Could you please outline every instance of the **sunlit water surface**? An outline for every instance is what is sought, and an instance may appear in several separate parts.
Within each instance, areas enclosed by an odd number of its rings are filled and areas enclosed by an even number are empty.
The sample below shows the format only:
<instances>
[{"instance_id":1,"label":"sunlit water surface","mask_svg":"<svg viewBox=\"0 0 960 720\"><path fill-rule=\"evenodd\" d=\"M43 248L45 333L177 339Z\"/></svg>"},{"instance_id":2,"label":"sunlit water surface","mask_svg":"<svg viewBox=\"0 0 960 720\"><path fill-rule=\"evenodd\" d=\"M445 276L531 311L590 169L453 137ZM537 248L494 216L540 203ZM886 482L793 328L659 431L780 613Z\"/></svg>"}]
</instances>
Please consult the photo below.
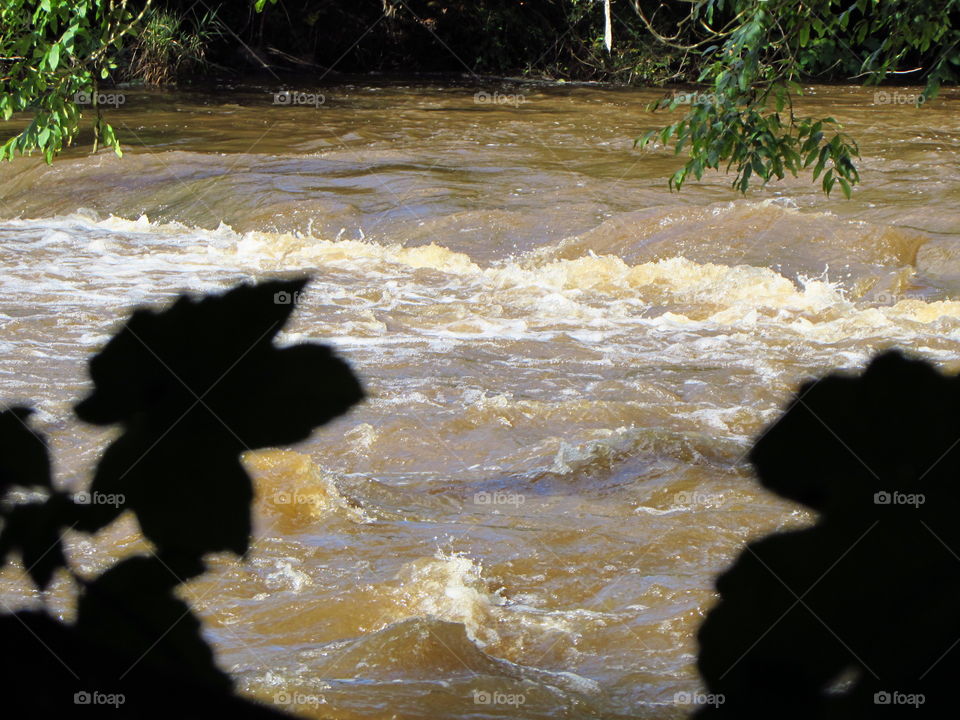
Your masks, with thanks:
<instances>
[{"instance_id":1,"label":"sunlit water surface","mask_svg":"<svg viewBox=\"0 0 960 720\"><path fill-rule=\"evenodd\" d=\"M960 118L955 91L921 109L878 101L872 89L811 87L799 111L836 116L861 143L864 185L850 201L826 199L804 178L776 182L741 199L718 174L671 195L663 180L678 164L669 151L636 152L631 140L660 120L643 109L662 92L567 86L359 84L325 88L319 106L274 105L274 88L252 86L193 93L127 92L124 105L107 113L128 146L124 158L73 151L50 167L30 158L0 167L0 397L36 404L38 424L51 436L59 484L80 490L109 437L72 419L70 405L88 390L85 362L133 308L262 278L308 274L314 278L281 340L328 342L357 369L370 398L296 448L257 452L246 459L258 485L256 545L246 562L216 557L212 572L184 588L225 668L245 693L313 718L680 718L689 711L676 694L697 691L694 633L713 600L712 580L752 537L812 521L809 514L758 489L743 455L802 379L838 367L857 369L878 349L897 345L953 371L960 367ZM125 554L146 549L128 516L95 538L72 534L69 554L82 574L94 575ZM62 577L44 600L10 567L0 578L0 596L10 608L45 603L69 619L74 587ZM523 95L514 103L476 102L477 89Z\"/></svg>"}]
</instances>

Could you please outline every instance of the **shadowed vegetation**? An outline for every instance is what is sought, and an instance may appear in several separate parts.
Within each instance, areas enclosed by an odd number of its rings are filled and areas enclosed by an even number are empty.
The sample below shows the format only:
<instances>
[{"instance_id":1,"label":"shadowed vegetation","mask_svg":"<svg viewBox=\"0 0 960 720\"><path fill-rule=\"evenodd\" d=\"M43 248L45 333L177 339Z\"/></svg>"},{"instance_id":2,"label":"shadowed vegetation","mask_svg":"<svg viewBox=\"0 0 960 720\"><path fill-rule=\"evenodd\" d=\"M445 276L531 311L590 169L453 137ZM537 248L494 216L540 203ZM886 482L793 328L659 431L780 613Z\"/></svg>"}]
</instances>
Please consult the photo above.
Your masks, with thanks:
<instances>
[{"instance_id":1,"label":"shadowed vegetation","mask_svg":"<svg viewBox=\"0 0 960 720\"><path fill-rule=\"evenodd\" d=\"M350 369L324 346L306 343L280 349L271 343L295 307L289 302L276 302L277 294L296 297L305 280L244 285L223 295L194 300L184 296L165 311L138 310L90 364L95 391L75 408L81 419L97 425L120 424L124 433L105 450L88 490L74 495L61 490L52 477L45 439L30 426L28 408L16 407L0 414L0 492L3 496L0 562L19 558L38 589L47 589L56 573L67 573L79 588L76 622L69 626L42 610L2 615L4 707L14 717L200 717L281 718L285 715L233 695L233 680L217 667L189 606L174 594L175 587L205 571L204 555L225 550L244 556L250 543L253 485L238 457L244 450L297 442L360 400L363 392ZM123 560L91 580L78 575L64 556L63 535L67 530L96 533L129 510L154 551ZM14 492L42 498L17 501Z\"/></svg>"}]
</instances>

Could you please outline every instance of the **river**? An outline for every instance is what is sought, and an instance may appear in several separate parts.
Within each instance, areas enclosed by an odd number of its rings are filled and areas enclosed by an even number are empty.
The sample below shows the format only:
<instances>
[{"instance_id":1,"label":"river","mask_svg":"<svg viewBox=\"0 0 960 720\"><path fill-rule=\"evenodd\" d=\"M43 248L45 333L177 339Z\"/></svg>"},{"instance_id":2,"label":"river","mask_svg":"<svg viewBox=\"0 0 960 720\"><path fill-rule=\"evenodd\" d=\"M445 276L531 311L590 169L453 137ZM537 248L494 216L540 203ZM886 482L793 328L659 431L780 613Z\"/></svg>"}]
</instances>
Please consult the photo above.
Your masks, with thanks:
<instances>
[{"instance_id":1,"label":"river","mask_svg":"<svg viewBox=\"0 0 960 720\"><path fill-rule=\"evenodd\" d=\"M221 664L249 695L316 718L682 718L692 710L677 699L697 690L695 631L714 600L712 581L751 538L813 521L810 514L759 489L744 458L752 438L774 419L800 381L835 368L858 369L878 350L896 345L952 371L960 370L960 92L952 90L918 110L906 103L910 88L810 87L797 108L803 113L835 116L861 144L863 188L826 200L808 178L780 180L740 198L719 173L670 194L664 180L679 164L669 150L633 151L632 140L661 120L643 109L664 92L583 85L370 81L319 88L293 84L294 97L255 83L182 92L123 91L123 102L105 112L127 145L124 158L73 149L49 167L33 157L0 166L0 398L37 406L36 424L49 435L59 484L81 490L111 433L72 419L70 405L89 391L85 362L135 306L166 304L177 292L218 292L244 280L309 274L313 278L281 340L330 342L363 379L369 399L298 446L250 454L245 460L257 483L256 540L247 560L214 557L211 572L184 587ZM127 516L93 538L71 533L68 554L80 574L92 577L120 557L146 548ZM77 588L60 576L44 599L10 566L0 576L0 598L10 608L46 605L69 621Z\"/></svg>"}]
</instances>

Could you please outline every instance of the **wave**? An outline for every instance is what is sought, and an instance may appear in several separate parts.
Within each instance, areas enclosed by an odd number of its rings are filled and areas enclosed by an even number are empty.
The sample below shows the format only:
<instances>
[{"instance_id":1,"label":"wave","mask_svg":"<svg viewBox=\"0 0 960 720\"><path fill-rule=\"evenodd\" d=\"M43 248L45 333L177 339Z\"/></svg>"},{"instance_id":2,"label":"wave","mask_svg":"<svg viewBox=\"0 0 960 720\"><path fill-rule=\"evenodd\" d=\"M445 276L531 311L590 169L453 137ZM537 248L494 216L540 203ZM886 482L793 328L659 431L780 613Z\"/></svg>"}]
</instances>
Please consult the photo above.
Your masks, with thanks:
<instances>
[{"instance_id":1,"label":"wave","mask_svg":"<svg viewBox=\"0 0 960 720\"><path fill-rule=\"evenodd\" d=\"M253 476L256 492L256 510L277 520L280 528L287 531L294 531L332 516L354 523L366 523L372 521L358 501L344 495L338 488L333 478L321 472L308 455L291 451L277 450L262 450L244 454L243 462Z\"/></svg>"},{"instance_id":2,"label":"wave","mask_svg":"<svg viewBox=\"0 0 960 720\"><path fill-rule=\"evenodd\" d=\"M431 718L455 715L467 717L572 717L597 718L610 716L599 711L605 695L596 682L571 672L546 670L509 662L486 654L473 643L462 624L435 618L413 618L391 624L380 631L300 652L294 666L278 667L264 674L240 673L243 691L264 700L297 706L295 710L309 717L345 719L378 717Z\"/></svg>"}]
</instances>

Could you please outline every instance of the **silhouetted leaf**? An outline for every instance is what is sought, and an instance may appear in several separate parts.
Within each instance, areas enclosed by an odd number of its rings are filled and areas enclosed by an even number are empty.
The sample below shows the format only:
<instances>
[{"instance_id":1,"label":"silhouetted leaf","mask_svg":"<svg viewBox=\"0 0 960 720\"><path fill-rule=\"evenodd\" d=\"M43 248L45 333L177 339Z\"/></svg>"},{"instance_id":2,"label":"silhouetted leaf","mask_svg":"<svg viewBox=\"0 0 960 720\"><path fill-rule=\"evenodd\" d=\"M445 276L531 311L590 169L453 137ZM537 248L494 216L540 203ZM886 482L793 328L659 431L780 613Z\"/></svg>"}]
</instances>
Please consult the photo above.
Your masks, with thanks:
<instances>
[{"instance_id":1,"label":"silhouetted leaf","mask_svg":"<svg viewBox=\"0 0 960 720\"><path fill-rule=\"evenodd\" d=\"M750 456L763 485L784 497L805 503L820 514L815 524L756 539L716 581L720 599L699 629L699 669L709 691L695 718L814 720L832 718L942 718L955 714L955 687L960 657L947 649L960 633L956 604L960 593L960 529L955 516L960 487L960 378L944 376L928 363L889 352L876 357L860 375L836 374L805 384L782 416L757 441Z\"/></svg>"},{"instance_id":2,"label":"silhouetted leaf","mask_svg":"<svg viewBox=\"0 0 960 720\"><path fill-rule=\"evenodd\" d=\"M0 532L0 558L5 558L10 551L16 550L20 552L25 570L40 589L46 589L56 569L67 565L63 552L61 537L64 528L73 524L73 504L66 495L55 494L45 503L31 503L15 505L6 515L3 528Z\"/></svg>"},{"instance_id":3,"label":"silhouetted leaf","mask_svg":"<svg viewBox=\"0 0 960 720\"><path fill-rule=\"evenodd\" d=\"M78 604L77 629L84 636L113 651L125 667L118 668L118 675L126 672L132 681L149 681L152 674L159 672L167 675L183 673L197 683L214 689L228 690L233 686L230 678L217 667L211 650L202 637L200 623L185 602L173 595L173 589L184 579L156 557L137 557L123 561L107 571L86 586Z\"/></svg>"},{"instance_id":4,"label":"silhouetted leaf","mask_svg":"<svg viewBox=\"0 0 960 720\"><path fill-rule=\"evenodd\" d=\"M126 432L107 450L97 469L90 491L103 497L124 497L123 507L108 504L87 508L78 528L91 532L113 520L125 507L134 510L145 535L163 551L193 554L227 550L242 554L249 544L252 483L236 458L243 450L302 441L316 427L341 414L363 397L359 384L349 367L323 346L309 343L281 349L271 343L292 311L306 279L242 286L227 293L195 300L183 296L165 311L138 310L124 327L90 363L96 390L76 408L80 418L97 424L122 423Z\"/></svg>"},{"instance_id":5,"label":"silhouetted leaf","mask_svg":"<svg viewBox=\"0 0 960 720\"><path fill-rule=\"evenodd\" d=\"M306 280L244 285L223 295L194 300L182 297L163 313L140 309L90 364L95 390L76 410L83 419L96 424L122 423L124 432L103 454L89 491L70 496L52 491L46 501L6 506L0 538L0 559L17 550L36 585L45 589L57 568L66 566L60 534L69 526L95 533L126 509L134 511L144 535L158 548L153 556L127 559L82 586L75 625L68 627L44 613L24 612L0 618L0 634L9 651L0 654L0 674L8 685L4 705L12 717L103 717L103 707L90 701L91 692L107 698L110 717L130 719L182 717L278 720L286 715L231 694L232 681L218 666L188 605L173 594L177 585L205 571L203 556L212 551L246 552L250 539L253 486L238 457L243 450L298 441L361 399L362 391L350 369L324 346L308 344L278 349L271 342L287 319ZM28 408L15 408L0 415L0 492L15 486L51 488L50 467L43 438L27 427Z\"/></svg>"},{"instance_id":6,"label":"silhouetted leaf","mask_svg":"<svg viewBox=\"0 0 960 720\"><path fill-rule=\"evenodd\" d=\"M0 413L0 496L12 486L17 485L25 487L50 487L50 464L44 437L29 427L29 417L33 410L26 407L14 407Z\"/></svg>"},{"instance_id":7,"label":"silhouetted leaf","mask_svg":"<svg viewBox=\"0 0 960 720\"><path fill-rule=\"evenodd\" d=\"M758 441L749 455L764 486L789 499L796 500L818 510L847 503L872 504L873 494L889 485L908 492L926 471L946 471L960 456L960 446L950 456L944 455L960 435L960 415L953 409L960 406L960 385L954 378L946 379L925 362L907 359L896 351L876 357L861 377L830 376L804 385L784 414Z\"/></svg>"}]
</instances>

